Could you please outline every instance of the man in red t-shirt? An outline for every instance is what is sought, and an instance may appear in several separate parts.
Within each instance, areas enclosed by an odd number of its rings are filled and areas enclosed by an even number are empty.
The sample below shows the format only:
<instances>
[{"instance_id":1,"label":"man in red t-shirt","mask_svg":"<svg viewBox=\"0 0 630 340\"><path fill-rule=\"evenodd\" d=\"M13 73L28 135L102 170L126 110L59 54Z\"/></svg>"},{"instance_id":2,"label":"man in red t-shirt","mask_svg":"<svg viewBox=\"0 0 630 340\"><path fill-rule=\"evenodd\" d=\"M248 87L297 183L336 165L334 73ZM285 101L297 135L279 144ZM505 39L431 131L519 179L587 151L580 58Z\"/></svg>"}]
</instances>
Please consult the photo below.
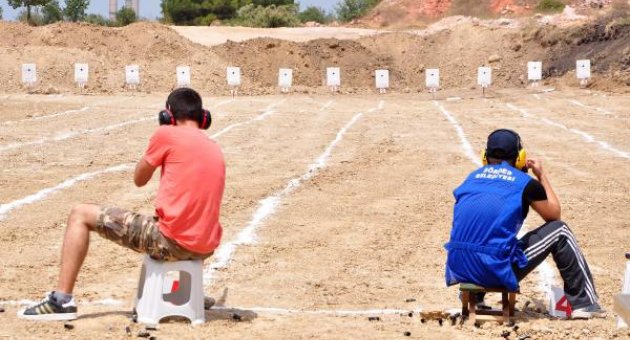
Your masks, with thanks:
<instances>
[{"instance_id":1,"label":"man in red t-shirt","mask_svg":"<svg viewBox=\"0 0 630 340\"><path fill-rule=\"evenodd\" d=\"M168 261L204 259L212 255L219 243L222 235L222 228L219 222L219 215L225 182L225 164L220 147L199 128L208 126L210 117L203 109L200 95L192 89L183 88L174 91L168 96L165 113L171 118L170 124L160 126L151 138L146 152L136 165L133 182L139 187L146 185L156 169L161 166L161 176L156 202L155 216L147 216L117 208L106 208L90 204L81 204L74 207L69 217L62 250L60 275L56 290L48 294L42 302L19 313L20 318L35 320L71 320L77 318L77 308L72 295L77 276L88 249L90 231L94 231L104 237L136 251L150 255L154 259Z\"/></svg>"}]
</instances>

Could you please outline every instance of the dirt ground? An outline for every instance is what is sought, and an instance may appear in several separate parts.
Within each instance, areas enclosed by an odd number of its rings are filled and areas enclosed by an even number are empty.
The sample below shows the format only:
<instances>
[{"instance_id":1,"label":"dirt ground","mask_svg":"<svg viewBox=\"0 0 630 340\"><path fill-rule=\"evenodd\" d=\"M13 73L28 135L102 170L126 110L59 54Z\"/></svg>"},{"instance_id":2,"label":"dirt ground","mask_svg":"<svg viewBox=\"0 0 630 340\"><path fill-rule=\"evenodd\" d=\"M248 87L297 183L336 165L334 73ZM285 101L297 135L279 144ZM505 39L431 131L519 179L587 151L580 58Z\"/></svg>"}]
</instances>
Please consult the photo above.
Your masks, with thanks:
<instances>
[{"instance_id":1,"label":"dirt ground","mask_svg":"<svg viewBox=\"0 0 630 340\"><path fill-rule=\"evenodd\" d=\"M195 329L183 322L167 322L151 334L159 339L246 338L397 339L410 338L498 339L503 331L510 330L510 340L529 333L532 339L585 338L601 339L630 337L629 330L617 330L613 313L605 319L586 321L554 320L547 315L541 276L535 273L523 281L516 320L518 331L487 322L477 329L468 322L462 326L440 325L435 321L422 323L418 312L459 308L456 289L444 287L444 245L449 235L453 202L452 191L473 168L488 132L500 127L516 128L531 156L542 158L563 205L563 218L574 231L592 270L603 307L612 311L612 296L620 291L630 226L627 209L630 203L630 135L630 97L587 90L540 91L516 89L491 91L485 100L477 90L441 91L434 102L428 94L251 96L203 98L214 114L214 125L208 132L223 148L227 163L227 183L221 215L224 231L223 244L237 244L226 267L213 271L204 292L219 301L207 314L207 322ZM129 325L133 336L144 327L131 322L130 313L142 256L94 236L76 291L80 316L70 331L61 323L37 323L18 320L15 313L28 301L38 300L55 286L62 236L70 207L81 202L115 205L150 213L158 182L156 178L143 190L134 187L129 166L140 158L157 123L156 114L167 95L163 93L134 95L0 95L0 156L3 166L0 176L0 308L0 339L71 338L124 338ZM276 204L256 227L253 242L242 242L241 233L270 196ZM542 222L532 214L526 223L531 229ZM463 143L469 143L473 153L467 152ZM496 306L498 296L489 300ZM214 257L204 265L214 265Z\"/></svg>"}]
</instances>

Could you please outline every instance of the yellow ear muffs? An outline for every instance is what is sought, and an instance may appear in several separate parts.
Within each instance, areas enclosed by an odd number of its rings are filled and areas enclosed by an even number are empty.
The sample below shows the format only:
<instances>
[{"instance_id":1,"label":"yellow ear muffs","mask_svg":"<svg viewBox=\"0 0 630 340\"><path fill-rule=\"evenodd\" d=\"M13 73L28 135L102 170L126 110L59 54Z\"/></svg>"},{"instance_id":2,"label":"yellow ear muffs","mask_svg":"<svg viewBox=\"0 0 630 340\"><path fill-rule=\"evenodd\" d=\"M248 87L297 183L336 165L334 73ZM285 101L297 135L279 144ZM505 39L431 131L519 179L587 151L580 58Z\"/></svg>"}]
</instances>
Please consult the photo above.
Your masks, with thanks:
<instances>
[{"instance_id":1,"label":"yellow ear muffs","mask_svg":"<svg viewBox=\"0 0 630 340\"><path fill-rule=\"evenodd\" d=\"M527 163L527 154L525 149L523 147L519 152L518 156L515 163L515 167L518 169L522 170L526 169Z\"/></svg>"},{"instance_id":2,"label":"yellow ear muffs","mask_svg":"<svg viewBox=\"0 0 630 340\"><path fill-rule=\"evenodd\" d=\"M483 166L489 165L488 164L487 157L487 153L485 149L484 149L481 154L481 157Z\"/></svg>"}]
</instances>

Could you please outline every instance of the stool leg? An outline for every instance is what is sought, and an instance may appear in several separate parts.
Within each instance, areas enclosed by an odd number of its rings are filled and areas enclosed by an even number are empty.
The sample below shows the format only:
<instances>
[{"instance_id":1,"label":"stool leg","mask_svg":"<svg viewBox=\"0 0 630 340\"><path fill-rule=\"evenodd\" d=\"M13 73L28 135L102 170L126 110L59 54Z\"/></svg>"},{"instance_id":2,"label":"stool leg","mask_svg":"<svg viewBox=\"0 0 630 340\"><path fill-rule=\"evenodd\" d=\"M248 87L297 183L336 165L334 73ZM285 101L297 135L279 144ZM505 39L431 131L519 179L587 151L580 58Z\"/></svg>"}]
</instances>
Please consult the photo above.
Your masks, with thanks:
<instances>
[{"instance_id":1,"label":"stool leg","mask_svg":"<svg viewBox=\"0 0 630 340\"><path fill-rule=\"evenodd\" d=\"M469 300L468 304L469 314L469 318L472 322L474 326L476 323L476 294L474 293L469 293Z\"/></svg>"},{"instance_id":2,"label":"stool leg","mask_svg":"<svg viewBox=\"0 0 630 340\"><path fill-rule=\"evenodd\" d=\"M469 316L469 310L468 306L469 300L469 292L467 291L462 291L462 315L465 316Z\"/></svg>"},{"instance_id":3,"label":"stool leg","mask_svg":"<svg viewBox=\"0 0 630 340\"><path fill-rule=\"evenodd\" d=\"M508 296L509 293L503 290L502 295L502 303L503 319L503 323L508 324L509 324L510 312L510 304Z\"/></svg>"},{"instance_id":4,"label":"stool leg","mask_svg":"<svg viewBox=\"0 0 630 340\"><path fill-rule=\"evenodd\" d=\"M509 293L509 299L510 315L512 318L515 314L515 309L516 297L516 293Z\"/></svg>"}]
</instances>

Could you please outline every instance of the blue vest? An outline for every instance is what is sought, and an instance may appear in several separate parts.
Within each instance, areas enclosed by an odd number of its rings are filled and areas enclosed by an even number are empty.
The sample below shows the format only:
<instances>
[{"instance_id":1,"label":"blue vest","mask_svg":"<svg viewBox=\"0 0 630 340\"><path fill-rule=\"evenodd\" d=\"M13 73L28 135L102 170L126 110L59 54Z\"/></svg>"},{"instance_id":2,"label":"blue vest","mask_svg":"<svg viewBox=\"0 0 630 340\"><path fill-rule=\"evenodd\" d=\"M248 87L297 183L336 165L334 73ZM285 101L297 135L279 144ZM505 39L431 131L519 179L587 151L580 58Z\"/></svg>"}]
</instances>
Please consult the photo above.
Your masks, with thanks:
<instances>
[{"instance_id":1,"label":"blue vest","mask_svg":"<svg viewBox=\"0 0 630 340\"><path fill-rule=\"evenodd\" d=\"M472 283L486 287L505 287L511 290L517 290L519 285L512 268L513 263L520 268L527 266L527 260L522 250L517 246L518 240L516 236L523 224L522 203L523 192L532 177L504 162L499 165L487 165L471 173L467 178L454 192L455 200L453 223L450 240L445 246L448 252L446 267L446 282L448 286L458 283Z\"/></svg>"}]
</instances>

